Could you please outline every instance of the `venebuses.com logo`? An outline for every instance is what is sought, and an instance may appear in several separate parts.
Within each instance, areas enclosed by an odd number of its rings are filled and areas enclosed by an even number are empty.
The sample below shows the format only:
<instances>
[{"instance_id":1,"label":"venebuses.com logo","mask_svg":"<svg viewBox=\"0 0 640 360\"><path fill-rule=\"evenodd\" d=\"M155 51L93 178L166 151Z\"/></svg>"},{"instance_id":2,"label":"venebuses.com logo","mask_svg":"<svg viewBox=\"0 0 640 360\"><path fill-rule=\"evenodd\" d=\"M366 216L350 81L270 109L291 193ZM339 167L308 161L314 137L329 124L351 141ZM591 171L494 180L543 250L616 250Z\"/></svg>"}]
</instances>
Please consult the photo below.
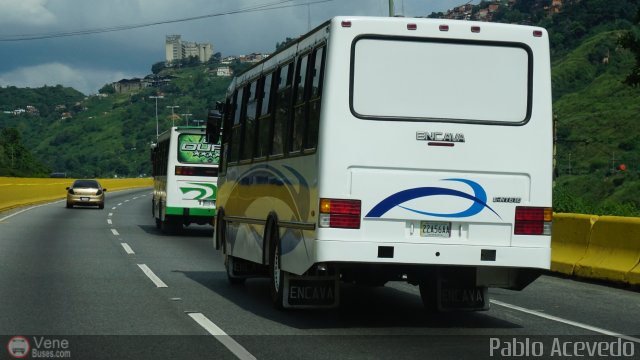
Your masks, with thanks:
<instances>
[{"instance_id":1,"label":"venebuses.com logo","mask_svg":"<svg viewBox=\"0 0 640 360\"><path fill-rule=\"evenodd\" d=\"M29 339L24 336L13 336L8 342L6 346L8 353L12 358L21 359L30 357L34 359L41 358L71 358L71 354L69 340L65 339L54 339L41 336L34 336Z\"/></svg>"},{"instance_id":2,"label":"venebuses.com logo","mask_svg":"<svg viewBox=\"0 0 640 360\"><path fill-rule=\"evenodd\" d=\"M9 341L7 345L7 349L9 353L12 357L20 359L27 357L30 351L30 344L27 338L20 336L13 336Z\"/></svg>"}]
</instances>

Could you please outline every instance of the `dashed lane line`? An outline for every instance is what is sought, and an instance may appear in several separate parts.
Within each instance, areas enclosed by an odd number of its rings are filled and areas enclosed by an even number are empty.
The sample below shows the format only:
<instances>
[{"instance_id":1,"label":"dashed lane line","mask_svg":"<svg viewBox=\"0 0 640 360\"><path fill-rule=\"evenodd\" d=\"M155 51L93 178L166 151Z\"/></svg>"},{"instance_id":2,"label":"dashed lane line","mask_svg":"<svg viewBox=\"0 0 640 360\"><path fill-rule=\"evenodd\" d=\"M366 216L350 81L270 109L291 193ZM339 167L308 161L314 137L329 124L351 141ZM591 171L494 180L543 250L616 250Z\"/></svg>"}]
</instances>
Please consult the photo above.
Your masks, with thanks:
<instances>
[{"instance_id":1,"label":"dashed lane line","mask_svg":"<svg viewBox=\"0 0 640 360\"><path fill-rule=\"evenodd\" d=\"M194 312L187 314L228 349L239 359L244 360L255 360L256 358L237 342L203 314Z\"/></svg>"},{"instance_id":2,"label":"dashed lane line","mask_svg":"<svg viewBox=\"0 0 640 360\"><path fill-rule=\"evenodd\" d=\"M155 275L151 269L145 264L138 264L138 266L153 283L159 288L164 288L168 287L159 277Z\"/></svg>"},{"instance_id":3,"label":"dashed lane line","mask_svg":"<svg viewBox=\"0 0 640 360\"><path fill-rule=\"evenodd\" d=\"M135 253L131 247L126 243L121 243L121 245L124 249L127 254L131 255L135 254Z\"/></svg>"},{"instance_id":4,"label":"dashed lane line","mask_svg":"<svg viewBox=\"0 0 640 360\"><path fill-rule=\"evenodd\" d=\"M117 230L112 228L111 231L112 232L114 236L118 236L120 235L118 231Z\"/></svg>"}]
</instances>

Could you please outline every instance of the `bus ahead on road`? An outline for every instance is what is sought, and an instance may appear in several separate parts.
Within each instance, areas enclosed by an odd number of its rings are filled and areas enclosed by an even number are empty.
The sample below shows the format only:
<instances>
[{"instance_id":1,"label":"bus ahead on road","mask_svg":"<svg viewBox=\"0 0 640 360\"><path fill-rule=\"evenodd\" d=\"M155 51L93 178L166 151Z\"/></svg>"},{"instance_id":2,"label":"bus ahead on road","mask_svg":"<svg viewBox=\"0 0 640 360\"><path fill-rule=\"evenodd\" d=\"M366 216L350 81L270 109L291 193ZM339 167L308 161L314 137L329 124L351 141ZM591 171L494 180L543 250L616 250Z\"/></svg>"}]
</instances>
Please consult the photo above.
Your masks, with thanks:
<instances>
[{"instance_id":1,"label":"bus ahead on road","mask_svg":"<svg viewBox=\"0 0 640 360\"><path fill-rule=\"evenodd\" d=\"M548 32L538 27L440 19L335 17L233 79L224 108L215 245L223 251L230 283L242 283L249 277L267 276L271 278L271 296L275 307L329 307L338 305L341 282L380 286L389 281L404 281L418 286L426 308L441 310L485 310L489 308L488 287L522 290L549 266L552 212L552 110Z\"/></svg>"},{"instance_id":2,"label":"bus ahead on road","mask_svg":"<svg viewBox=\"0 0 640 360\"><path fill-rule=\"evenodd\" d=\"M204 127L179 126L173 127L160 135L157 144L152 147L151 156L153 168L154 189L152 203L152 209L157 227L166 232L175 232L192 223L201 224L211 224L216 212L217 181L220 146L208 143Z\"/></svg>"}]
</instances>

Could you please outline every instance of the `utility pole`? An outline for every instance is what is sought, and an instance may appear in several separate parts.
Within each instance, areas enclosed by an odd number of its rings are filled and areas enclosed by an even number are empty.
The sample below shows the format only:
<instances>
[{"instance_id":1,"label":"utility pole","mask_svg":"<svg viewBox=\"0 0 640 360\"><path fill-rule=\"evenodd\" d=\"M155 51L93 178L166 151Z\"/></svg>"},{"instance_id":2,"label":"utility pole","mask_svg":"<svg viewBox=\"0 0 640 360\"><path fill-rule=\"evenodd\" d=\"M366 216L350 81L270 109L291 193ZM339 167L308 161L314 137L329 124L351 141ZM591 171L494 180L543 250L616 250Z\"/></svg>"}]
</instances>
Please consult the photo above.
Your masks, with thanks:
<instances>
[{"instance_id":1,"label":"utility pole","mask_svg":"<svg viewBox=\"0 0 640 360\"><path fill-rule=\"evenodd\" d=\"M615 172L615 152L613 152L612 155L612 161L611 174L614 174Z\"/></svg>"},{"instance_id":2,"label":"utility pole","mask_svg":"<svg viewBox=\"0 0 640 360\"><path fill-rule=\"evenodd\" d=\"M188 117L193 115L190 113L184 113L180 115L185 116L186 120L186 126L190 126L189 125Z\"/></svg>"},{"instance_id":3,"label":"utility pole","mask_svg":"<svg viewBox=\"0 0 640 360\"><path fill-rule=\"evenodd\" d=\"M395 15L394 8L395 8L394 4L394 0L389 0L389 17L394 17Z\"/></svg>"},{"instance_id":4,"label":"utility pole","mask_svg":"<svg viewBox=\"0 0 640 360\"><path fill-rule=\"evenodd\" d=\"M150 97L148 98L155 99L155 109L156 127L156 137L158 140L159 135L159 131L158 114L158 99L162 99L165 97L161 95L157 95L159 96L148 96Z\"/></svg>"},{"instance_id":5,"label":"utility pole","mask_svg":"<svg viewBox=\"0 0 640 360\"><path fill-rule=\"evenodd\" d=\"M174 121L175 117L174 110L175 108L179 108L181 106L172 105L174 106L166 106L166 108L171 108L172 114L171 118L172 120L172 126L175 126L175 122Z\"/></svg>"}]
</instances>

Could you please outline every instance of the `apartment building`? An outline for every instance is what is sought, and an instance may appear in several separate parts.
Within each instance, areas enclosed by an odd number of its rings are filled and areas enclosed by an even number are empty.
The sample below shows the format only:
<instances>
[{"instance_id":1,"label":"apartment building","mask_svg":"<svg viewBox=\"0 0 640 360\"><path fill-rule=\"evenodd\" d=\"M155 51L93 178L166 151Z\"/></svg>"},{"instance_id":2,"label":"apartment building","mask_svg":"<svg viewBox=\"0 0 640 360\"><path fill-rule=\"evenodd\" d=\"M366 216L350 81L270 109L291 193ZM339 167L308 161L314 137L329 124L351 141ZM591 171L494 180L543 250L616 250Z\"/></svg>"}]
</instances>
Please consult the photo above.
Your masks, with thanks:
<instances>
[{"instance_id":1,"label":"apartment building","mask_svg":"<svg viewBox=\"0 0 640 360\"><path fill-rule=\"evenodd\" d=\"M194 56L198 58L201 63L207 62L213 55L213 45L209 43L200 43L185 41L182 40L181 35L167 35L165 43L165 59L168 64L174 61Z\"/></svg>"}]
</instances>

